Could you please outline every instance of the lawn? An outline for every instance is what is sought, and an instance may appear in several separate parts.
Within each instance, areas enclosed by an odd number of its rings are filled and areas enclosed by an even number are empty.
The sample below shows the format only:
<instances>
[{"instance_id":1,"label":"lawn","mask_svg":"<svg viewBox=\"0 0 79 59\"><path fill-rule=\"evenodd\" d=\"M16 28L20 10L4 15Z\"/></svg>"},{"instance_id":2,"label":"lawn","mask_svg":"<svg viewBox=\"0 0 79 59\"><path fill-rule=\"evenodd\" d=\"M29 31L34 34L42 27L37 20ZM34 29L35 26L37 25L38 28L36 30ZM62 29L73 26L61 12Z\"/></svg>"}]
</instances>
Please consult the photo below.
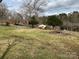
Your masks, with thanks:
<instances>
[{"instance_id":1,"label":"lawn","mask_svg":"<svg viewBox=\"0 0 79 59\"><path fill-rule=\"evenodd\" d=\"M12 26L14 27L9 26L11 27L5 26L0 26L0 56L2 59L79 59L79 32L65 31L65 33L53 33L53 30L47 30L37 29L33 29L22 27L23 28L19 27L21 28L16 27ZM64 34L67 33L69 34ZM7 48L10 47L9 49ZM6 53L4 52L7 51ZM2 57L3 55L3 58Z\"/></svg>"}]
</instances>

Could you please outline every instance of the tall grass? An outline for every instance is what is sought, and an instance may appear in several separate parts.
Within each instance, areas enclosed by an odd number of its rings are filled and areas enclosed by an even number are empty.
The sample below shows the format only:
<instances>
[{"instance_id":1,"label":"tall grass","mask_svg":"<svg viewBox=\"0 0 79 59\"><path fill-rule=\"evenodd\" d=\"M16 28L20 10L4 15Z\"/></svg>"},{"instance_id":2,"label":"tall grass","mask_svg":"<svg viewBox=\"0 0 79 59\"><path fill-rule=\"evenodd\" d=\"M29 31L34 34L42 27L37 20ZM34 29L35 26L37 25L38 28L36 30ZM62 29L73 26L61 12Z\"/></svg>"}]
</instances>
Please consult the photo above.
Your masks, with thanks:
<instances>
[{"instance_id":1,"label":"tall grass","mask_svg":"<svg viewBox=\"0 0 79 59\"><path fill-rule=\"evenodd\" d=\"M71 32L75 35L69 35L59 34L51 33L53 34L49 33L53 31L48 30L32 29L28 29L30 28L26 29L24 27L24 29L22 28L18 29L15 27L9 27L3 26L5 27L0 26L0 56L2 56L6 50L8 46L7 45L7 44L13 42L11 41L15 40L20 42L14 46L10 49L9 50L7 54L5 55L4 59L79 59L79 39L78 37L79 33L73 32ZM10 42L7 41L10 40ZM69 33L71 33L70 31Z\"/></svg>"}]
</instances>

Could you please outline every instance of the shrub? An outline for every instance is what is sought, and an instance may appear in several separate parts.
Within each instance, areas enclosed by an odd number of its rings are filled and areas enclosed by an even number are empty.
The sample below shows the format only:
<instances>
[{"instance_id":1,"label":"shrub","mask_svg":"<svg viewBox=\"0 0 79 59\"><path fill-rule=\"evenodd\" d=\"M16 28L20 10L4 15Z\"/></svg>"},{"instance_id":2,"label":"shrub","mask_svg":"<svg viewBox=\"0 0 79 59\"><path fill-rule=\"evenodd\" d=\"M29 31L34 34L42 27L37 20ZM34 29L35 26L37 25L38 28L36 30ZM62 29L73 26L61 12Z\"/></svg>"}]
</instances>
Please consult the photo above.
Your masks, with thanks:
<instances>
[{"instance_id":1,"label":"shrub","mask_svg":"<svg viewBox=\"0 0 79 59\"><path fill-rule=\"evenodd\" d=\"M48 16L48 18L46 24L52 26L59 26L63 25L63 22L55 16Z\"/></svg>"},{"instance_id":2,"label":"shrub","mask_svg":"<svg viewBox=\"0 0 79 59\"><path fill-rule=\"evenodd\" d=\"M6 26L9 26L11 24L8 22L6 22Z\"/></svg>"},{"instance_id":3,"label":"shrub","mask_svg":"<svg viewBox=\"0 0 79 59\"><path fill-rule=\"evenodd\" d=\"M38 24L38 21L36 20L34 16L33 16L30 21L29 24L33 25L32 26L33 29L35 27L33 26Z\"/></svg>"}]
</instances>

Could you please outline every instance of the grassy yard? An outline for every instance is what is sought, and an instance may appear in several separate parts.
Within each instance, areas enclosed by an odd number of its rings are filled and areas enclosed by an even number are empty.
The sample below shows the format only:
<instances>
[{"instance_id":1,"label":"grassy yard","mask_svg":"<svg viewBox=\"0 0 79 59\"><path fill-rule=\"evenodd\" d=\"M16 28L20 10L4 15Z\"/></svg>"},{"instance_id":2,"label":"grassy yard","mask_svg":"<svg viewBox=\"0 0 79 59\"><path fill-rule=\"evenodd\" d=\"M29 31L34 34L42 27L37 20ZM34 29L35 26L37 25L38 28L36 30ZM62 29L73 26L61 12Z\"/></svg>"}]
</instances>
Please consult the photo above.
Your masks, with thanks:
<instances>
[{"instance_id":1,"label":"grassy yard","mask_svg":"<svg viewBox=\"0 0 79 59\"><path fill-rule=\"evenodd\" d=\"M9 44L11 48L9 48L4 57L4 59L79 59L79 34L78 32L74 32L68 31L68 34L63 33L61 34L57 33L53 33L53 29L52 31L50 30L33 29L25 28L9 27L5 26L1 27L3 26L0 26L0 56L2 56L5 52L9 46Z\"/></svg>"}]
</instances>

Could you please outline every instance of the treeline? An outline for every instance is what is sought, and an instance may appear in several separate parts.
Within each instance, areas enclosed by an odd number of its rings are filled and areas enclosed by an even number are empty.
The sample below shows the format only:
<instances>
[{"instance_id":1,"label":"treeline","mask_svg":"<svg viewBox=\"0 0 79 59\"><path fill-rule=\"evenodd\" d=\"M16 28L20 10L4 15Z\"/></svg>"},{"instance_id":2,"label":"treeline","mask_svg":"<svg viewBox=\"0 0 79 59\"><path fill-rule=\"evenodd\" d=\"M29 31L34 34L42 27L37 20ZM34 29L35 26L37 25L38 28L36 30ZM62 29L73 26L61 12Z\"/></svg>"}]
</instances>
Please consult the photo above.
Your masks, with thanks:
<instances>
[{"instance_id":1,"label":"treeline","mask_svg":"<svg viewBox=\"0 0 79 59\"><path fill-rule=\"evenodd\" d=\"M67 13L64 13L57 15L57 19L58 17L63 23L63 28L64 28L68 30L79 31L79 12L78 11L74 11L74 12L66 14Z\"/></svg>"},{"instance_id":2,"label":"treeline","mask_svg":"<svg viewBox=\"0 0 79 59\"><path fill-rule=\"evenodd\" d=\"M64 29L72 31L79 31L79 12L77 11L73 11L73 12L66 14L67 13L62 13L58 15L45 16L40 18L41 19L40 22L47 25L58 26L62 29Z\"/></svg>"},{"instance_id":3,"label":"treeline","mask_svg":"<svg viewBox=\"0 0 79 59\"><path fill-rule=\"evenodd\" d=\"M58 15L44 16L39 17L39 15L41 12L38 13L38 12L33 12L33 10L30 11L34 13L32 13L31 14L27 9L26 11L30 13L25 13L24 11L25 14L23 16L23 13L20 13L13 11L8 10L6 5L2 3L0 5L0 23L6 23L6 25L12 24L17 25L29 25L27 26L31 25L32 27L32 28L36 26L36 25L43 24L48 26L52 26L53 27L58 26L62 29L70 30L75 31L79 31L79 12L77 11L75 11L71 13L65 14L67 13L62 13ZM35 11L37 10L33 8L34 10ZM41 10L36 9L39 11ZM32 4L31 6L33 7Z\"/></svg>"}]
</instances>

